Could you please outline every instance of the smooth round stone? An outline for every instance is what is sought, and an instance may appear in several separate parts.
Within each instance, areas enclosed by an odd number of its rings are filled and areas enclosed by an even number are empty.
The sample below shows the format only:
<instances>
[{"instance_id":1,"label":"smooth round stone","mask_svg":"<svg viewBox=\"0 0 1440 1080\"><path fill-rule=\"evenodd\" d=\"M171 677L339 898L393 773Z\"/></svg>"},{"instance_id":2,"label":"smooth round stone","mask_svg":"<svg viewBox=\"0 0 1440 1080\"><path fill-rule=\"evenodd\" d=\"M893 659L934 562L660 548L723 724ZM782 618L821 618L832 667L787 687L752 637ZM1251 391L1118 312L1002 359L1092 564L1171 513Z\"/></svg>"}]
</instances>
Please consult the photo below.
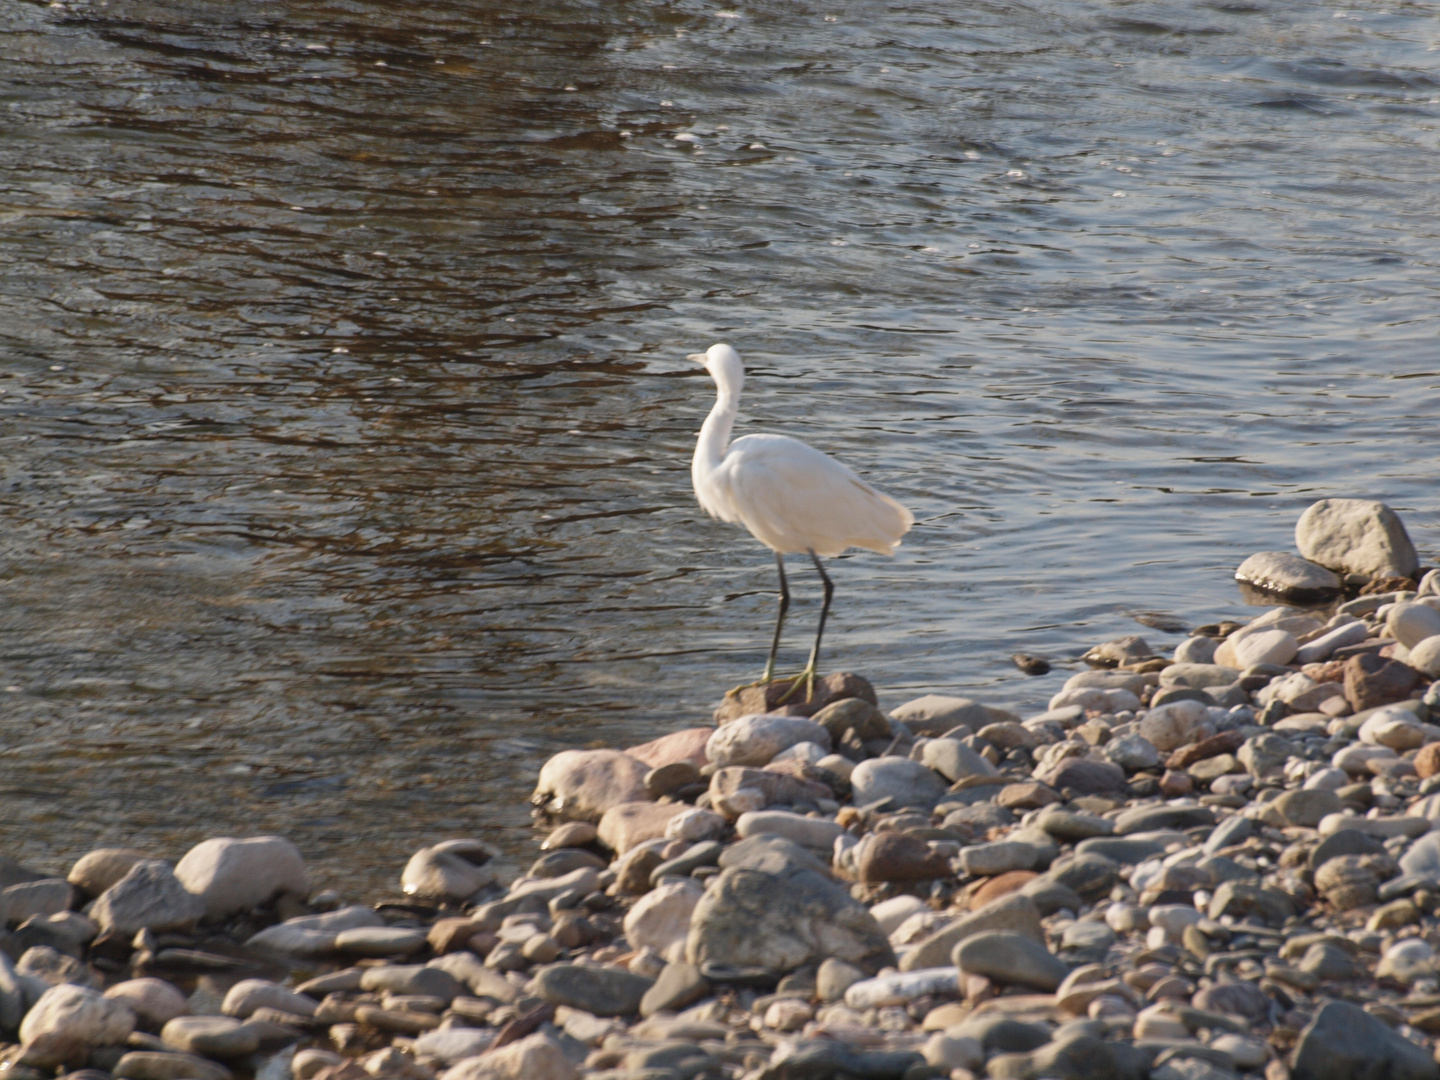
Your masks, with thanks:
<instances>
[{"instance_id":1,"label":"smooth round stone","mask_svg":"<svg viewBox=\"0 0 1440 1080\"><path fill-rule=\"evenodd\" d=\"M189 1053L150 1051L133 1051L124 1054L114 1066L112 1075L123 1080L231 1080L232 1073L222 1065Z\"/></svg>"},{"instance_id":2,"label":"smooth round stone","mask_svg":"<svg viewBox=\"0 0 1440 1080\"><path fill-rule=\"evenodd\" d=\"M591 843L597 838L597 829L593 823L576 821L563 824L552 831L541 845L542 850L553 850L572 847L581 847Z\"/></svg>"},{"instance_id":3,"label":"smooth round stone","mask_svg":"<svg viewBox=\"0 0 1440 1080\"><path fill-rule=\"evenodd\" d=\"M1076 848L1077 855L1092 854L1101 856L1124 865L1136 865L1148 859L1157 857L1164 854L1167 844L1161 841L1127 837L1094 837L1081 841Z\"/></svg>"},{"instance_id":4,"label":"smooth round stone","mask_svg":"<svg viewBox=\"0 0 1440 1080\"><path fill-rule=\"evenodd\" d=\"M385 957L409 955L421 949L426 943L425 931L390 927L361 927L341 932L336 938L335 948L339 951L365 957Z\"/></svg>"},{"instance_id":5,"label":"smooth round stone","mask_svg":"<svg viewBox=\"0 0 1440 1080\"><path fill-rule=\"evenodd\" d=\"M259 1049L260 1039L256 1030L234 1018L213 1016L181 1016L168 1021L162 1029L161 1038L166 1044L186 1053L225 1060L247 1057Z\"/></svg>"},{"instance_id":6,"label":"smooth round stone","mask_svg":"<svg viewBox=\"0 0 1440 1080\"><path fill-rule=\"evenodd\" d=\"M1029 937L1009 932L998 931L975 934L956 945L953 957L954 964L964 973L984 976L999 984L1028 986L1047 993L1055 991L1070 971L1069 967Z\"/></svg>"},{"instance_id":7,"label":"smooth round stone","mask_svg":"<svg viewBox=\"0 0 1440 1080\"><path fill-rule=\"evenodd\" d=\"M1271 802L1269 810L1279 817L1279 823L1286 826L1315 828L1326 815L1340 812L1342 808L1341 800L1332 790L1316 789L1299 789L1286 792Z\"/></svg>"}]
</instances>

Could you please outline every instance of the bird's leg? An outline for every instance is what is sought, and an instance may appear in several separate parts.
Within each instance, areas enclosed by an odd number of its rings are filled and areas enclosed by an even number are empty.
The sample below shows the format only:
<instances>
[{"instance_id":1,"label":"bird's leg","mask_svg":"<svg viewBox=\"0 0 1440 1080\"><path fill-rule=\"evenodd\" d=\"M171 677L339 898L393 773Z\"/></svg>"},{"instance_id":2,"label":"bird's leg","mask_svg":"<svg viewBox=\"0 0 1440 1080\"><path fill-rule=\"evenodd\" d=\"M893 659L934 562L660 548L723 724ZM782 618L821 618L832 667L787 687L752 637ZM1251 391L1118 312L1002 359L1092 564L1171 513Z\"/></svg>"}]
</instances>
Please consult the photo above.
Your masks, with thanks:
<instances>
[{"instance_id":1,"label":"bird's leg","mask_svg":"<svg viewBox=\"0 0 1440 1080\"><path fill-rule=\"evenodd\" d=\"M775 556L780 585L779 602L777 620L767 663L759 684L767 684L772 681L782 629L790 602L790 598L783 560L783 556L778 550Z\"/></svg>"},{"instance_id":2,"label":"bird's leg","mask_svg":"<svg viewBox=\"0 0 1440 1080\"><path fill-rule=\"evenodd\" d=\"M814 551L810 549L809 554L822 580L823 586L823 602L815 641L806 667L795 679L791 687L778 702L782 704L792 696L804 679L806 687L806 703L813 697L813 684L818 670L818 658L827 617L833 596L834 586Z\"/></svg>"}]
</instances>

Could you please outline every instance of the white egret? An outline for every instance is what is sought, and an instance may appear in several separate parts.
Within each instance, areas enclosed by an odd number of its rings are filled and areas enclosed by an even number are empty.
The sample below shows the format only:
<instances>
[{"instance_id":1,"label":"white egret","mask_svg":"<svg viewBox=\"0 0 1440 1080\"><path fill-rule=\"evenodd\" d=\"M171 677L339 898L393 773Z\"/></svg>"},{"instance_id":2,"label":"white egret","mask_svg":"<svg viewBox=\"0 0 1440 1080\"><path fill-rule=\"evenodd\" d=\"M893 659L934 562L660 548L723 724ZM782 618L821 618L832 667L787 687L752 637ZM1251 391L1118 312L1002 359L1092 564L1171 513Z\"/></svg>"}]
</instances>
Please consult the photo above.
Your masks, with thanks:
<instances>
[{"instance_id":1,"label":"white egret","mask_svg":"<svg viewBox=\"0 0 1440 1080\"><path fill-rule=\"evenodd\" d=\"M786 698L805 680L808 700L812 693L822 636L834 589L819 556L836 556L853 545L891 556L915 521L912 512L876 490L839 461L794 438L772 434L751 434L730 442L745 372L739 354L728 344L714 344L704 353L690 354L687 358L703 364L717 385L717 400L700 431L692 463L692 482L698 502L711 517L741 525L775 553L780 582L779 614L761 684L772 681L781 632L790 600L783 555L803 552L810 556L823 582L824 597L815 641L805 668L796 678Z\"/></svg>"}]
</instances>

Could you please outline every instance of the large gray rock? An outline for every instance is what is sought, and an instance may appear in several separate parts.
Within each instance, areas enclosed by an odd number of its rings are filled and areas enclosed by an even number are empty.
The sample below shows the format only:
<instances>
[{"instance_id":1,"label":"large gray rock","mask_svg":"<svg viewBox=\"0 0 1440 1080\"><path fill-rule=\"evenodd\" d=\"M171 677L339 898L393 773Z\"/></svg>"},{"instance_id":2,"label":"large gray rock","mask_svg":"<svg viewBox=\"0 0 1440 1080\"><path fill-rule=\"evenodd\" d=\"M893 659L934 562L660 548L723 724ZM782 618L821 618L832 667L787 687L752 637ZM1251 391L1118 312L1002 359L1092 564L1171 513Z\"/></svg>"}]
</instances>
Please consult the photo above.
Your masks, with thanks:
<instances>
[{"instance_id":1,"label":"large gray rock","mask_svg":"<svg viewBox=\"0 0 1440 1080\"><path fill-rule=\"evenodd\" d=\"M921 750L921 764L938 773L946 779L952 782L968 776L992 776L998 772L991 763L971 748L956 738L935 738L925 743Z\"/></svg>"},{"instance_id":2,"label":"large gray rock","mask_svg":"<svg viewBox=\"0 0 1440 1080\"><path fill-rule=\"evenodd\" d=\"M954 948L953 961L963 973L983 976L1000 985L1019 985L1045 992L1054 992L1069 973L1069 966L1053 955L1042 945L1025 935L1002 931L992 931L973 935L963 940Z\"/></svg>"},{"instance_id":3,"label":"large gray rock","mask_svg":"<svg viewBox=\"0 0 1440 1080\"><path fill-rule=\"evenodd\" d=\"M131 936L143 928L157 932L192 927L206 912L206 905L202 899L184 888L167 862L156 860L145 860L134 864L123 878L103 892L90 910L91 917L103 931Z\"/></svg>"},{"instance_id":4,"label":"large gray rock","mask_svg":"<svg viewBox=\"0 0 1440 1080\"><path fill-rule=\"evenodd\" d=\"M946 793L947 785L938 774L919 762L897 757L883 757L862 762L851 772L852 800L855 806L864 806L889 797L892 801L892 808L913 807L931 810Z\"/></svg>"},{"instance_id":5,"label":"large gray rock","mask_svg":"<svg viewBox=\"0 0 1440 1080\"><path fill-rule=\"evenodd\" d=\"M1254 554L1245 559L1234 573L1236 580L1267 592L1302 601L1326 598L1339 592L1341 585L1340 577L1323 566L1286 552L1267 551Z\"/></svg>"},{"instance_id":6,"label":"large gray rock","mask_svg":"<svg viewBox=\"0 0 1440 1080\"><path fill-rule=\"evenodd\" d=\"M219 917L262 905L284 891L302 897L308 894L309 882L303 858L293 843L277 835L241 839L215 838L204 841L192 848L175 867L174 875L185 888L202 899L209 917Z\"/></svg>"},{"instance_id":7,"label":"large gray rock","mask_svg":"<svg viewBox=\"0 0 1440 1080\"><path fill-rule=\"evenodd\" d=\"M725 868L694 909L687 945L687 961L699 965L708 961L786 971L834 957L852 963L871 974L896 961L891 946L872 915L840 885L808 868L794 868L772 874L744 867Z\"/></svg>"},{"instance_id":8,"label":"large gray rock","mask_svg":"<svg viewBox=\"0 0 1440 1080\"><path fill-rule=\"evenodd\" d=\"M1321 1007L1301 1033L1291 1074L1294 1080L1436 1080L1440 1075L1440 1068L1426 1049L1409 1041L1378 1018L1347 1002L1329 1000Z\"/></svg>"},{"instance_id":9,"label":"large gray rock","mask_svg":"<svg viewBox=\"0 0 1440 1080\"><path fill-rule=\"evenodd\" d=\"M907 702L892 710L890 714L893 719L903 723L915 735L940 736L960 725L968 726L974 733L993 719L983 706L969 698L929 694Z\"/></svg>"},{"instance_id":10,"label":"large gray rock","mask_svg":"<svg viewBox=\"0 0 1440 1080\"><path fill-rule=\"evenodd\" d=\"M651 769L646 763L616 750L563 751L549 759L540 772L531 802L556 820L574 820L598 822L607 810L622 803L648 800L643 778Z\"/></svg>"},{"instance_id":11,"label":"large gray rock","mask_svg":"<svg viewBox=\"0 0 1440 1080\"><path fill-rule=\"evenodd\" d=\"M1044 937L1039 908L1028 895L1011 893L963 916L926 937L905 954L899 966L901 970L908 971L941 966L951 962L953 950L960 942L973 935L989 931L1003 931L1020 934L1043 946Z\"/></svg>"},{"instance_id":12,"label":"large gray rock","mask_svg":"<svg viewBox=\"0 0 1440 1080\"><path fill-rule=\"evenodd\" d=\"M571 964L556 964L540 969L533 981L534 994L549 1003L580 1009L598 1016L627 1016L637 1014L646 992L655 984L652 980L615 967Z\"/></svg>"},{"instance_id":13,"label":"large gray rock","mask_svg":"<svg viewBox=\"0 0 1440 1080\"><path fill-rule=\"evenodd\" d=\"M1295 535L1297 548L1306 558L1340 573L1355 573L1374 578L1413 577L1420 566L1416 551L1399 517L1384 502L1358 499L1325 499L1312 504L1297 521Z\"/></svg>"},{"instance_id":14,"label":"large gray rock","mask_svg":"<svg viewBox=\"0 0 1440 1080\"><path fill-rule=\"evenodd\" d=\"M762 766L768 763L780 752L800 743L815 743L828 752L831 747L831 736L825 728L808 719L770 714L747 714L718 727L708 741L706 751L708 759L717 766Z\"/></svg>"},{"instance_id":15,"label":"large gray rock","mask_svg":"<svg viewBox=\"0 0 1440 1080\"><path fill-rule=\"evenodd\" d=\"M82 1062L90 1048L122 1044L134 1029L136 1016L125 1004L106 998L96 990L64 982L47 990L29 1011L20 1025L19 1036L26 1049L25 1063L41 1067L53 1067L69 1062Z\"/></svg>"}]
</instances>

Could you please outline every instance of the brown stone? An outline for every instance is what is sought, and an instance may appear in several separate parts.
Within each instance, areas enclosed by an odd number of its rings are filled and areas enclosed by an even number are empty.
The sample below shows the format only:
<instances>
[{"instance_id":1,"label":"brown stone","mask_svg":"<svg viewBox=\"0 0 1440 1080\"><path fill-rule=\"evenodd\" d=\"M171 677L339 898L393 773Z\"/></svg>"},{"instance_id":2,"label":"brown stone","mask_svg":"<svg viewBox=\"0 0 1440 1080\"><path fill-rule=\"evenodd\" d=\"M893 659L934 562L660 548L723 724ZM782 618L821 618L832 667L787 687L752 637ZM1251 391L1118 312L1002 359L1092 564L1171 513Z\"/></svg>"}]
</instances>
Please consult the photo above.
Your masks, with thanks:
<instances>
[{"instance_id":1,"label":"brown stone","mask_svg":"<svg viewBox=\"0 0 1440 1080\"><path fill-rule=\"evenodd\" d=\"M661 865L663 858L659 850L654 847L643 847L630 852L616 862L615 892L628 895L643 895L651 890L651 877L655 868Z\"/></svg>"},{"instance_id":2,"label":"brown stone","mask_svg":"<svg viewBox=\"0 0 1440 1080\"><path fill-rule=\"evenodd\" d=\"M1193 744L1179 748L1170 755L1166 762L1167 769L1182 770L1187 769L1196 762L1224 754L1234 754L1244 742L1244 737L1237 731L1222 732Z\"/></svg>"},{"instance_id":3,"label":"brown stone","mask_svg":"<svg viewBox=\"0 0 1440 1080\"><path fill-rule=\"evenodd\" d=\"M931 880L952 875L949 863L923 840L908 833L888 832L873 834L862 848L858 873L862 882L903 882Z\"/></svg>"},{"instance_id":4,"label":"brown stone","mask_svg":"<svg viewBox=\"0 0 1440 1080\"><path fill-rule=\"evenodd\" d=\"M1161 793L1168 798L1177 798L1189 795L1194 791L1194 780L1184 771L1167 770L1162 776L1159 784Z\"/></svg>"},{"instance_id":5,"label":"brown stone","mask_svg":"<svg viewBox=\"0 0 1440 1080\"><path fill-rule=\"evenodd\" d=\"M846 698L860 698L875 706L879 703L872 685L862 676L852 673L835 673L816 680L813 694L807 701L804 687L791 695L791 680L779 679L761 686L738 687L728 692L714 714L715 723L721 724L746 714L782 711L789 715L812 716L831 703Z\"/></svg>"},{"instance_id":6,"label":"brown stone","mask_svg":"<svg viewBox=\"0 0 1440 1080\"><path fill-rule=\"evenodd\" d=\"M692 761L684 760L663 765L651 770L644 778L644 784L647 794L654 800L678 791L682 788L701 782L702 778L698 768Z\"/></svg>"},{"instance_id":7,"label":"brown stone","mask_svg":"<svg viewBox=\"0 0 1440 1080\"><path fill-rule=\"evenodd\" d=\"M441 919L432 925L427 934L427 942L438 955L462 950L468 947L468 942L483 928L469 917L451 917Z\"/></svg>"},{"instance_id":8,"label":"brown stone","mask_svg":"<svg viewBox=\"0 0 1440 1080\"><path fill-rule=\"evenodd\" d=\"M642 801L621 803L607 810L598 825L598 839L618 854L622 854L645 842L663 837L669 821L679 814L691 809L683 803L662 804Z\"/></svg>"},{"instance_id":9,"label":"brown stone","mask_svg":"<svg viewBox=\"0 0 1440 1080\"><path fill-rule=\"evenodd\" d=\"M676 732L628 749L625 753L654 769L681 762L689 762L698 767L707 763L706 746L715 729L711 727L697 727Z\"/></svg>"},{"instance_id":10,"label":"brown stone","mask_svg":"<svg viewBox=\"0 0 1440 1080\"><path fill-rule=\"evenodd\" d=\"M1417 774L1423 780L1440 773L1440 742L1423 745L1416 754L1413 764Z\"/></svg>"},{"instance_id":11,"label":"brown stone","mask_svg":"<svg viewBox=\"0 0 1440 1080\"><path fill-rule=\"evenodd\" d=\"M1001 789L995 799L996 804L1007 809L1019 809L1023 810L1036 809L1062 801L1062 797L1047 785L1037 782L1024 782L1007 785Z\"/></svg>"},{"instance_id":12,"label":"brown stone","mask_svg":"<svg viewBox=\"0 0 1440 1080\"><path fill-rule=\"evenodd\" d=\"M541 844L541 849L547 851L570 847L582 847L594 842L598 835L598 831L593 823L589 822L574 821L563 824L554 829Z\"/></svg>"},{"instance_id":13,"label":"brown stone","mask_svg":"<svg viewBox=\"0 0 1440 1080\"><path fill-rule=\"evenodd\" d=\"M969 905L972 910L980 908L1001 897L1017 891L1039 876L1038 872L1018 870L1008 872L983 880L970 896Z\"/></svg>"},{"instance_id":14,"label":"brown stone","mask_svg":"<svg viewBox=\"0 0 1440 1080\"><path fill-rule=\"evenodd\" d=\"M1345 662L1344 695L1356 712L1408 699L1409 693L1421 679L1421 673L1398 661L1389 660L1372 652L1352 657Z\"/></svg>"},{"instance_id":15,"label":"brown stone","mask_svg":"<svg viewBox=\"0 0 1440 1080\"><path fill-rule=\"evenodd\" d=\"M1083 795L1125 791L1126 779L1123 770L1112 763L1077 757L1068 757L1036 777L1059 791L1069 790Z\"/></svg>"}]
</instances>

